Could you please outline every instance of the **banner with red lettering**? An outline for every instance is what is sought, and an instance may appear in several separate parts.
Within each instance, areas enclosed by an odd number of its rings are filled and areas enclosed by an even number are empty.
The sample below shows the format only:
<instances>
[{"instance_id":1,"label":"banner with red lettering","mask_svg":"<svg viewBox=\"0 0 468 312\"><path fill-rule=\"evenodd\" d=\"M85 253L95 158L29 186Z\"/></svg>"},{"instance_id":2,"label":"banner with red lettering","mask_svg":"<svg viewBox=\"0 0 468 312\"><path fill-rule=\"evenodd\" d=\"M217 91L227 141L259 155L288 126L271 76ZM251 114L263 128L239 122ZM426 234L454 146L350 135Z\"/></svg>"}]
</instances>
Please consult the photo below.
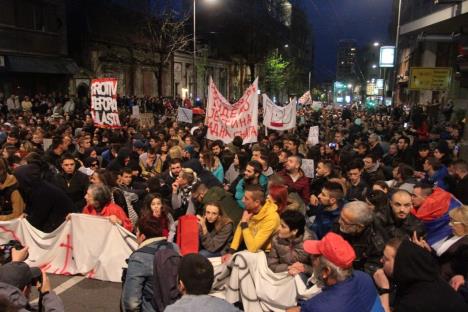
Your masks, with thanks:
<instances>
[{"instance_id":1,"label":"banner with red lettering","mask_svg":"<svg viewBox=\"0 0 468 312\"><path fill-rule=\"evenodd\" d=\"M4 244L11 240L19 240L23 246L29 246L29 256L26 262L31 266L39 267L49 273L65 275L81 274L87 277L106 281L121 282L122 268L127 266L125 261L138 246L134 235L118 225L114 225L106 218L81 214L72 214L70 220L64 223L52 233L44 233L35 228L24 218L0 222L0 244Z\"/></svg>"},{"instance_id":2,"label":"banner with red lettering","mask_svg":"<svg viewBox=\"0 0 468 312\"><path fill-rule=\"evenodd\" d=\"M239 101L231 105L223 96L219 91L211 78L210 81L208 95L208 101L206 111L205 124L208 127L207 138L211 140L221 140L225 143L231 143L236 135L243 138L243 144L257 142L258 126L258 77L254 82L245 92Z\"/></svg>"},{"instance_id":3,"label":"banner with red lettering","mask_svg":"<svg viewBox=\"0 0 468 312\"><path fill-rule=\"evenodd\" d=\"M96 127L109 128L117 128L121 127L117 105L117 78L100 78L98 79L93 79L91 85L91 114Z\"/></svg>"},{"instance_id":4,"label":"banner with red lettering","mask_svg":"<svg viewBox=\"0 0 468 312\"><path fill-rule=\"evenodd\" d=\"M296 98L292 99L288 105L284 106L279 106L273 103L273 101L265 94L263 94L263 123L267 128L282 131L292 129L296 127Z\"/></svg>"}]
</instances>

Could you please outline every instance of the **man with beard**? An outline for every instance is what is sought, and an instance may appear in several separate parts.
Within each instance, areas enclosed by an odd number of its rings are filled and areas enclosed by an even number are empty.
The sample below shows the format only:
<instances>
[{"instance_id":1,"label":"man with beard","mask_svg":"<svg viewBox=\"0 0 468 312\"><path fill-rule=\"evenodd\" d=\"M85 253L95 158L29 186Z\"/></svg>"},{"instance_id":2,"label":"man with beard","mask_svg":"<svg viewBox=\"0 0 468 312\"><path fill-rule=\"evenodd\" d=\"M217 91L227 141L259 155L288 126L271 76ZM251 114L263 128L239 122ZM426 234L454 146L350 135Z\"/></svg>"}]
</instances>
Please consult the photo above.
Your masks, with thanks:
<instances>
[{"instance_id":1,"label":"man with beard","mask_svg":"<svg viewBox=\"0 0 468 312\"><path fill-rule=\"evenodd\" d=\"M344 194L342 187L338 182L326 182L321 193L318 195L319 205L310 209L307 215L315 216L313 223L309 227L317 236L320 239L326 235L331 229L332 226L340 216L340 212L343 205L342 201Z\"/></svg>"},{"instance_id":2,"label":"man with beard","mask_svg":"<svg viewBox=\"0 0 468 312\"><path fill-rule=\"evenodd\" d=\"M355 252L348 242L338 235L334 233L328 233L321 241L313 240L308 240L304 242L304 250L308 253L314 256L312 263L313 265L313 277L317 286L322 288L322 292L308 300L301 303L300 307L289 308L287 311L292 312L300 311L305 312L337 311L346 312L382 312L384 311L372 280L369 276L362 272L353 269L353 262L356 258Z\"/></svg>"},{"instance_id":3,"label":"man with beard","mask_svg":"<svg viewBox=\"0 0 468 312\"><path fill-rule=\"evenodd\" d=\"M309 188L309 178L305 176L301 168L301 159L297 156L289 156L284 169L281 173L280 171L280 176L283 177L285 185L288 187L288 192L295 192L299 194L306 204L309 200L310 193Z\"/></svg>"},{"instance_id":4,"label":"man with beard","mask_svg":"<svg viewBox=\"0 0 468 312\"><path fill-rule=\"evenodd\" d=\"M245 190L248 185L259 185L265 191L267 187L268 180L262 173L262 166L258 161L252 160L247 165L244 173L244 177L238 183L236 187L235 198L238 204L241 208L245 208L243 201Z\"/></svg>"},{"instance_id":5,"label":"man with beard","mask_svg":"<svg viewBox=\"0 0 468 312\"><path fill-rule=\"evenodd\" d=\"M462 160L456 160L453 165L454 170L454 174L457 180L453 194L458 199L465 205L468 205L468 165L466 161Z\"/></svg>"},{"instance_id":6,"label":"man with beard","mask_svg":"<svg viewBox=\"0 0 468 312\"><path fill-rule=\"evenodd\" d=\"M442 280L439 273L439 269L435 259L430 252L406 239L402 240L395 237L386 244L381 261L384 267L376 271L374 275L374 281L378 288L381 295L381 299L386 311L391 311L389 301L389 293L395 288L394 311L403 312L429 312L433 311L456 312L468 311L468 307L463 301L462 297L454 291L448 283ZM388 280L391 278L392 283Z\"/></svg>"},{"instance_id":7,"label":"man with beard","mask_svg":"<svg viewBox=\"0 0 468 312\"><path fill-rule=\"evenodd\" d=\"M376 219L384 230L383 233L385 236L386 240L396 237L411 237L415 231L418 237L424 236L425 232L423 223L413 215L410 213L413 209L412 198L411 194L405 190L398 190L392 194L390 204L391 208L383 212L376 212Z\"/></svg>"},{"instance_id":8,"label":"man with beard","mask_svg":"<svg viewBox=\"0 0 468 312\"><path fill-rule=\"evenodd\" d=\"M262 250L269 251L271 247L271 240L280 225L280 218L277 212L277 206L271 201L267 201L263 189L258 185L248 185L245 190L243 201L245 209L240 222L235 231L232 243L227 254L222 257L222 263L229 261L233 253L239 250L243 242L248 252L257 252Z\"/></svg>"},{"instance_id":9,"label":"man with beard","mask_svg":"<svg viewBox=\"0 0 468 312\"><path fill-rule=\"evenodd\" d=\"M328 160L320 160L317 165L315 172L315 178L311 182L310 190L311 194L315 197L312 201L316 203L318 199L318 194L320 194L325 183L331 178L336 178L333 172L333 163Z\"/></svg>"},{"instance_id":10,"label":"man with beard","mask_svg":"<svg viewBox=\"0 0 468 312\"><path fill-rule=\"evenodd\" d=\"M384 239L381 230L377 229L374 223L374 215L372 210L367 203L360 201L354 201L347 204L343 207L337 224L334 225L333 232L340 234L343 238L349 242L356 252L356 259L353 264L354 269L363 271L371 275L380 267L380 260L384 246Z\"/></svg>"}]
</instances>

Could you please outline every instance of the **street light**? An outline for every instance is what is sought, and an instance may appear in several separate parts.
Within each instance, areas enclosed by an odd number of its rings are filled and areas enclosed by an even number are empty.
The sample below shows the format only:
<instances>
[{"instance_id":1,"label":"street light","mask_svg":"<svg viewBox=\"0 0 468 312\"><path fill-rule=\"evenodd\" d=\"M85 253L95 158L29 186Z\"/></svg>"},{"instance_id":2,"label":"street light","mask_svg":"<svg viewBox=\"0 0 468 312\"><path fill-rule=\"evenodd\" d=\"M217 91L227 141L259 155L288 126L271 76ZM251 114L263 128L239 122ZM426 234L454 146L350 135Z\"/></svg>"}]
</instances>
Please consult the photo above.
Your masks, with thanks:
<instances>
[{"instance_id":1,"label":"street light","mask_svg":"<svg viewBox=\"0 0 468 312\"><path fill-rule=\"evenodd\" d=\"M194 84L193 95L194 103L197 97L197 80L196 59L196 4L197 0L193 0L193 66ZM219 0L204 0L211 4L216 2Z\"/></svg>"},{"instance_id":2,"label":"street light","mask_svg":"<svg viewBox=\"0 0 468 312\"><path fill-rule=\"evenodd\" d=\"M374 64L372 66L373 69L377 68L377 66L378 65Z\"/></svg>"},{"instance_id":3,"label":"street light","mask_svg":"<svg viewBox=\"0 0 468 312\"><path fill-rule=\"evenodd\" d=\"M376 47L377 47L381 44L379 42L375 42L372 44Z\"/></svg>"}]
</instances>

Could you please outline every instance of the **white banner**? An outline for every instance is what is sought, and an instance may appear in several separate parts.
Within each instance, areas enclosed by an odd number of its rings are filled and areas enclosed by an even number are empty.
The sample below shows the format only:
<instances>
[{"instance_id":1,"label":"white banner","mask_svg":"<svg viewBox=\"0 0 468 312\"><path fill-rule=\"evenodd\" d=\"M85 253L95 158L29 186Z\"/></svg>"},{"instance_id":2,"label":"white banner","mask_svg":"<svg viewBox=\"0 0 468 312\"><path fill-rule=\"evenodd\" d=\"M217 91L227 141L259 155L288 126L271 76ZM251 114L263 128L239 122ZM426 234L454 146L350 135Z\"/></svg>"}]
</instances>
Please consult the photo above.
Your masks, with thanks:
<instances>
[{"instance_id":1,"label":"white banner","mask_svg":"<svg viewBox=\"0 0 468 312\"><path fill-rule=\"evenodd\" d=\"M303 105L307 105L312 104L312 100L311 96L310 91L306 91L299 99L298 102Z\"/></svg>"},{"instance_id":2,"label":"white banner","mask_svg":"<svg viewBox=\"0 0 468 312\"><path fill-rule=\"evenodd\" d=\"M312 159L302 159L302 163L301 168L303 171L305 176L309 178L314 178L314 174L315 170L314 165L314 160Z\"/></svg>"},{"instance_id":3,"label":"white banner","mask_svg":"<svg viewBox=\"0 0 468 312\"><path fill-rule=\"evenodd\" d=\"M313 145L313 146L319 144L319 127L317 126L312 126L314 127L310 127L309 131L308 140L307 138L307 143Z\"/></svg>"},{"instance_id":4,"label":"white banner","mask_svg":"<svg viewBox=\"0 0 468 312\"><path fill-rule=\"evenodd\" d=\"M290 103L286 106L282 107L274 104L270 98L265 94L263 94L263 107L264 111L263 116L263 123L267 128L277 130L288 130L296 127L296 98L292 99Z\"/></svg>"},{"instance_id":5,"label":"white banner","mask_svg":"<svg viewBox=\"0 0 468 312\"><path fill-rule=\"evenodd\" d=\"M133 107L132 105L132 118L139 118L140 116L140 110L138 105L134 105Z\"/></svg>"},{"instance_id":6,"label":"white banner","mask_svg":"<svg viewBox=\"0 0 468 312\"><path fill-rule=\"evenodd\" d=\"M26 262L31 266L39 267L49 273L65 275L83 274L87 277L106 281L121 282L122 268L127 266L125 261L133 251L138 248L134 235L118 225L114 225L106 218L80 214L72 214L70 220L64 223L52 233L45 233L36 229L24 218L0 222L0 244L6 243L10 240L18 240L25 246L29 246L29 257Z\"/></svg>"},{"instance_id":7,"label":"white banner","mask_svg":"<svg viewBox=\"0 0 468 312\"><path fill-rule=\"evenodd\" d=\"M177 120L180 122L192 123L193 117L193 113L191 109L187 109L182 107L179 107L178 110L178 115Z\"/></svg>"},{"instance_id":8,"label":"white banner","mask_svg":"<svg viewBox=\"0 0 468 312\"><path fill-rule=\"evenodd\" d=\"M208 96L208 101L206 111L205 124L208 127L207 138L211 140L221 140L225 143L231 143L236 135L243 138L243 144L257 142L258 128L258 97L257 93L258 87L258 77L251 86L247 89L242 97L238 102L231 105L218 90L212 79L210 81Z\"/></svg>"}]
</instances>

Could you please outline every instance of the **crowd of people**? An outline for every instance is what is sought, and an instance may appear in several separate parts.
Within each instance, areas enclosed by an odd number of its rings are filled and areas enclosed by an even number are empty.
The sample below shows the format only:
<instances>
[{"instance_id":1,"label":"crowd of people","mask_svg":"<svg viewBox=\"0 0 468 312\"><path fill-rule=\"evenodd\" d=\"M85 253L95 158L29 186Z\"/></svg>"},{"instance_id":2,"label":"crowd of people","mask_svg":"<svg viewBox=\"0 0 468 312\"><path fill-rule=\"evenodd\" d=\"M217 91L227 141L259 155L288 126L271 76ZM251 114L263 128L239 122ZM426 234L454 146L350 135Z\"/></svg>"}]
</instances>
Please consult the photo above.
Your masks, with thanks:
<instances>
[{"instance_id":1,"label":"crowd of people","mask_svg":"<svg viewBox=\"0 0 468 312\"><path fill-rule=\"evenodd\" d=\"M307 286L318 285L323 291L287 310L294 311L468 311L468 162L459 158L459 145L464 124L449 114L431 114L430 124L424 108L416 107L409 112L398 106L358 110L348 107L324 107L321 111L305 105L298 108L298 124L294 130L283 132L259 129L258 143L244 145L241 137L234 137L231 143L207 140L203 119L197 119L191 124L177 122L173 107L188 104L129 98L119 98L122 128L114 129L96 128L87 106L78 105L68 96L53 94L19 98L14 95L0 98L0 140L2 148L0 163L0 222L24 217L36 228L44 232L52 232L64 222L71 213L81 213L103 217L135 234L139 247L128 259L128 268L124 270L121 304L123 311L239 311L243 302L231 303L209 296L213 282L213 267L207 259L221 257L222 265L228 265L239 251L264 252L271 271L300 277ZM53 291L45 273L37 283L38 272L24 265L27 254L27 247L17 250L13 247L11 261L0 266L0 306L33 310L27 299L32 285L38 285L45 311L63 311L63 304ZM149 105L156 119L154 128L142 127L129 114L132 105ZM311 146L306 140L309 128L314 125L320 126L319 144ZM307 176L302 169L302 159L314 159L315 177ZM185 257L179 257L182 250L191 250Z\"/></svg>"}]
</instances>

